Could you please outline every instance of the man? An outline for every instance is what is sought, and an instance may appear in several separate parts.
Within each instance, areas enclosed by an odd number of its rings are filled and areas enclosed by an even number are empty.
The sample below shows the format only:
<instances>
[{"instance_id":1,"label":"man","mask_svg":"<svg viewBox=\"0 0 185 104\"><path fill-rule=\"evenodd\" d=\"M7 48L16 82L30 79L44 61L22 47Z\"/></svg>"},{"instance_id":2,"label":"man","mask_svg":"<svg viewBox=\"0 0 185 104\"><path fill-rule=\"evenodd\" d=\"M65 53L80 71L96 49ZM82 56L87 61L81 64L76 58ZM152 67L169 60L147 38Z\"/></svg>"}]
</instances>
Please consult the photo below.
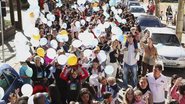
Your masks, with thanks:
<instances>
[{"instance_id":1,"label":"man","mask_svg":"<svg viewBox=\"0 0 185 104\"><path fill-rule=\"evenodd\" d=\"M124 87L128 88L127 87L128 83L129 72L131 72L132 77L131 79L132 84L131 82L131 84L134 88L137 84L137 72L138 68L137 61L136 57L135 57L138 50L138 48L134 46L134 36L132 34L128 34L127 42L125 42L129 44L125 44L126 49L125 47L124 50L124 60L123 58L124 62L123 74L124 76L123 75L124 83Z\"/></svg>"},{"instance_id":2,"label":"man","mask_svg":"<svg viewBox=\"0 0 185 104\"><path fill-rule=\"evenodd\" d=\"M158 64L157 63L154 67L153 72L149 73L146 75L148 80L150 89L152 93L153 99L153 104L165 104L165 91L167 91L167 79L162 73L162 65Z\"/></svg>"}]
</instances>

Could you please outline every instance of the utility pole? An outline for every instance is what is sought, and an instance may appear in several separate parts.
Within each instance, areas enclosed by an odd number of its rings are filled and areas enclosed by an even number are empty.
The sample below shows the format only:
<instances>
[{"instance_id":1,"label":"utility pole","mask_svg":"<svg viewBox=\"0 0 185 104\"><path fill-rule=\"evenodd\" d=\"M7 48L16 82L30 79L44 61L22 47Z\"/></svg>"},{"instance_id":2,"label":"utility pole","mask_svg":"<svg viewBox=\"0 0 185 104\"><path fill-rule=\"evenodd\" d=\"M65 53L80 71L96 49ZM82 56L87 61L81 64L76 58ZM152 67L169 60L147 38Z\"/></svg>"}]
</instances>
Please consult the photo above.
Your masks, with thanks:
<instances>
[{"instance_id":1,"label":"utility pole","mask_svg":"<svg viewBox=\"0 0 185 104\"><path fill-rule=\"evenodd\" d=\"M2 0L0 0L0 15L1 27L1 31L2 45L2 59L4 64L5 62L4 49L4 34L3 21L3 15L2 11L3 13L2 9L1 5L2 7L1 3L2 5Z\"/></svg>"},{"instance_id":2,"label":"utility pole","mask_svg":"<svg viewBox=\"0 0 185 104\"><path fill-rule=\"evenodd\" d=\"M158 17L160 17L160 0L155 0L155 15Z\"/></svg>"},{"instance_id":3,"label":"utility pole","mask_svg":"<svg viewBox=\"0 0 185 104\"><path fill-rule=\"evenodd\" d=\"M178 0L178 11L177 18L176 31L177 36L179 39L181 43L182 38L183 24L183 20L184 10L184 6L185 0Z\"/></svg>"}]
</instances>

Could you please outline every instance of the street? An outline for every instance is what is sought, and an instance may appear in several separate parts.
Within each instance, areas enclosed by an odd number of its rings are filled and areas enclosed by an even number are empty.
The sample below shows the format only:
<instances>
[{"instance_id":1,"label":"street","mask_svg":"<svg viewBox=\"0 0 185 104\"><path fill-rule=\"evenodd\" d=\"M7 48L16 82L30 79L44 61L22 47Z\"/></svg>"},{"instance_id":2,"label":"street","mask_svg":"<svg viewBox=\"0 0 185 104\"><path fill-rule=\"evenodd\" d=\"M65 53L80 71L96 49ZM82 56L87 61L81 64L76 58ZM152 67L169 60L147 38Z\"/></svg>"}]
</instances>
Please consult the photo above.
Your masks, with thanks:
<instances>
[{"instance_id":1,"label":"street","mask_svg":"<svg viewBox=\"0 0 185 104\"><path fill-rule=\"evenodd\" d=\"M166 23L166 9L170 4L171 6L170 12L173 11L173 15L177 10L178 3L160 3L160 9L165 14L161 14L162 20L155 16L155 7L154 2L147 3L138 1L126 0L127 6L121 4L122 0L111 0L107 4L105 1L99 2L99 0L77 0L77 2L72 5L62 5L61 2L50 1L44 2L42 7L40 3L36 0L28 0L29 9L25 10L21 10L22 18L22 25L23 31L18 31L6 40L5 39L4 49L2 49L2 45L0 45L0 66L3 64L2 55L4 51L5 63L13 67L16 71L12 72L7 68L0 70L0 80L8 79L9 85L3 86L4 84L0 83L0 88L5 90L4 98L1 98L7 102L11 92L19 93L15 89L22 87L21 91L22 95L30 97L41 93L38 92L48 92L51 99L45 98L52 101L51 98L56 98L62 99L63 104L68 104L72 101L83 103L83 98L82 93L86 90L86 94L93 95L93 101L105 101L104 94L108 91L112 97L116 99L118 91L120 91L119 86L123 86L123 83L116 76L120 67L125 76L122 77L127 86L127 79L129 84L132 83L132 87L141 87L139 90L146 92L148 89L154 98L156 97L155 102L152 98L152 103L164 102L165 98L161 98L157 96L154 97L155 93L154 89L160 89L159 92L164 91L165 81L164 77L160 75L164 65L169 66L184 67L184 68L165 68L162 72L167 78L168 85L170 85L172 75L176 74L185 80L185 48L182 43L185 43L185 34L183 31L180 42L178 39L180 35L177 35L175 25ZM147 70L153 70L153 74L144 78L146 81L146 85L142 88L141 78L138 80L137 72L140 55L142 55L142 60L143 70L142 76L146 75ZM154 86L153 93L150 87L149 81L154 81L156 82L151 84ZM132 103L137 101L136 96L133 89L133 94ZM11 82L9 81L13 75L13 72L17 77ZM117 104L116 101L110 101L110 104ZM143 100L149 101L149 96ZM152 69L154 65L159 66ZM53 87L56 91L51 91ZM56 102L52 104L62 104ZM124 64L123 68L119 65ZM48 11L44 10L48 7ZM8 17L12 16L8 13ZM145 95L142 91L141 95ZM128 97L126 93L124 97ZM29 87L27 92L26 87ZM82 89L87 87L87 90ZM150 77L152 79L146 79ZM78 101L80 97L81 101ZM9 88L12 90L7 90ZM100 103L92 103L96 104Z\"/></svg>"}]
</instances>

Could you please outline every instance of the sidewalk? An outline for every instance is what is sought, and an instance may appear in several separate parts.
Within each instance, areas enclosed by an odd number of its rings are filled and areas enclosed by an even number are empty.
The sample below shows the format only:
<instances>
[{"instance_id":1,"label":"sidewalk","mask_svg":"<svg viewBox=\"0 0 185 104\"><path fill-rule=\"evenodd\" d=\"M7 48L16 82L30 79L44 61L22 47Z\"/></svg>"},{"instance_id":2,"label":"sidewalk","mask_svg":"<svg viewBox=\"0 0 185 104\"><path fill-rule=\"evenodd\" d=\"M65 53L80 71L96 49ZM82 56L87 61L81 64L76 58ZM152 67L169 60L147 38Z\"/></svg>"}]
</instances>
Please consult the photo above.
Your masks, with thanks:
<instances>
[{"instance_id":1,"label":"sidewalk","mask_svg":"<svg viewBox=\"0 0 185 104\"><path fill-rule=\"evenodd\" d=\"M16 60L16 52L15 48L14 39L12 38L10 39L6 41L5 40L4 48L5 62L11 66L15 68L19 66L16 66L20 63ZM2 63L2 44L0 47L0 63Z\"/></svg>"}]
</instances>

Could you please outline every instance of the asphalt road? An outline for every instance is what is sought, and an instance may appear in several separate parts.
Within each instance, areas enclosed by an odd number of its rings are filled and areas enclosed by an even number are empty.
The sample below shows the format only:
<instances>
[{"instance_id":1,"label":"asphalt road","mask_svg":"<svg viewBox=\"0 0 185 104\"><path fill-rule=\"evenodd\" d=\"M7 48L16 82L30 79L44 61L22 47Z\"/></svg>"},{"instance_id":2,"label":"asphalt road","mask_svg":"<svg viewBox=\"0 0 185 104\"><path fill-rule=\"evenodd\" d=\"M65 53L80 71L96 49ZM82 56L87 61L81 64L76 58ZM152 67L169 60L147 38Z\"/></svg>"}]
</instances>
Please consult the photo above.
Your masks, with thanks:
<instances>
[{"instance_id":1,"label":"asphalt road","mask_svg":"<svg viewBox=\"0 0 185 104\"><path fill-rule=\"evenodd\" d=\"M165 76L170 77L174 74L180 75L179 76L184 78L185 80L185 68L181 69L175 68L165 68L163 72L162 72Z\"/></svg>"}]
</instances>

